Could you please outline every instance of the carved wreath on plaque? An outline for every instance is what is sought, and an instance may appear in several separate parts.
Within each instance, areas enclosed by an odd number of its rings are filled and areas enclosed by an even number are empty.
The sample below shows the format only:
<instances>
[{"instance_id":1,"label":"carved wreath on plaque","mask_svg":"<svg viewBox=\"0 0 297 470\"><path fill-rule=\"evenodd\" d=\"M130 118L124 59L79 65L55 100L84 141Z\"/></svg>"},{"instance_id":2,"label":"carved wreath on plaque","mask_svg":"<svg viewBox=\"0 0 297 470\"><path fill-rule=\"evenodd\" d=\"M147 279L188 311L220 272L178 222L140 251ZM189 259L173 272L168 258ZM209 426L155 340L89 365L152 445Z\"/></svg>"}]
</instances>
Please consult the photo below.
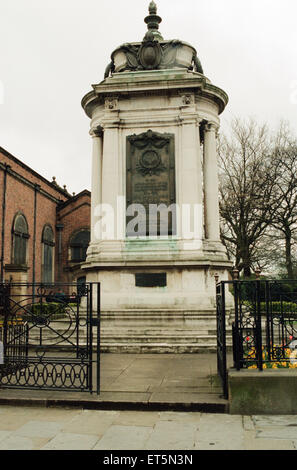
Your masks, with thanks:
<instances>
[{"instance_id":1,"label":"carved wreath on plaque","mask_svg":"<svg viewBox=\"0 0 297 470\"><path fill-rule=\"evenodd\" d=\"M158 150L165 147L168 153L168 146L170 142L170 139L165 137L162 135L149 130L148 132L138 135L130 136L129 140L132 145L132 153L135 154L135 147L139 149L145 151L140 154L136 167L137 172L145 176L151 176L158 175L163 172L167 170L166 166L163 164L161 156Z\"/></svg>"}]
</instances>

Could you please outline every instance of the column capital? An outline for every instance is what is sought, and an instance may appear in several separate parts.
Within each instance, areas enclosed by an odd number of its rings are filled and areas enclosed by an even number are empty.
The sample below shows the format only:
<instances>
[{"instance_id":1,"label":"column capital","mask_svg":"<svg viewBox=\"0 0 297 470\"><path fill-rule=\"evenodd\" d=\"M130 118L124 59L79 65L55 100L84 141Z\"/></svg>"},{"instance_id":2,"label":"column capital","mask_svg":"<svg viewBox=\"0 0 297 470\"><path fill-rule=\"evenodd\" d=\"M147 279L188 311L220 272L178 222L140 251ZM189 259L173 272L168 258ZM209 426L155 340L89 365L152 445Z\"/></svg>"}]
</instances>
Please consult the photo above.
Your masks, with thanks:
<instances>
[{"instance_id":1,"label":"column capital","mask_svg":"<svg viewBox=\"0 0 297 470\"><path fill-rule=\"evenodd\" d=\"M94 128L92 128L89 132L89 133L92 138L97 137L103 137L104 130L102 126L98 126Z\"/></svg>"},{"instance_id":2,"label":"column capital","mask_svg":"<svg viewBox=\"0 0 297 470\"><path fill-rule=\"evenodd\" d=\"M213 132L218 133L219 129L219 125L217 123L210 121L204 123L204 131L207 132Z\"/></svg>"}]
</instances>

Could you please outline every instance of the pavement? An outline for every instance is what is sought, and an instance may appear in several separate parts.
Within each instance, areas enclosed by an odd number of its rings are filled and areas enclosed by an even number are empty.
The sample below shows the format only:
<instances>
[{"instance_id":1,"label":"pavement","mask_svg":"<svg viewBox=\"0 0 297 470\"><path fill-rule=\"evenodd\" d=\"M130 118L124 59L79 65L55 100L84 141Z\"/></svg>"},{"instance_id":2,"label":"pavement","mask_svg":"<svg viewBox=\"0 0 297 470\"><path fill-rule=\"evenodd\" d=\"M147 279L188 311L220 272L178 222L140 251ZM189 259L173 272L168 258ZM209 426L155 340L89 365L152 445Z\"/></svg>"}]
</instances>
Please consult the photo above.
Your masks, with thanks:
<instances>
[{"instance_id":1,"label":"pavement","mask_svg":"<svg viewBox=\"0 0 297 470\"><path fill-rule=\"evenodd\" d=\"M103 451L116 450L181 450L185 451L204 450L297 450L297 416L232 416L228 414L228 402L222 398L221 384L217 376L216 354L166 355L102 354L101 359L101 395L77 392L61 392L53 391L0 389L0 450L99 450Z\"/></svg>"},{"instance_id":2,"label":"pavement","mask_svg":"<svg viewBox=\"0 0 297 470\"><path fill-rule=\"evenodd\" d=\"M220 450L297 450L297 416L231 416L227 414L219 414L192 412L176 412L164 411L158 412L99 410L83 410L62 408L16 407L1 405L0 410L0 450L51 450L118 451L161 450L166 451L177 450L181 451Z\"/></svg>"}]
</instances>

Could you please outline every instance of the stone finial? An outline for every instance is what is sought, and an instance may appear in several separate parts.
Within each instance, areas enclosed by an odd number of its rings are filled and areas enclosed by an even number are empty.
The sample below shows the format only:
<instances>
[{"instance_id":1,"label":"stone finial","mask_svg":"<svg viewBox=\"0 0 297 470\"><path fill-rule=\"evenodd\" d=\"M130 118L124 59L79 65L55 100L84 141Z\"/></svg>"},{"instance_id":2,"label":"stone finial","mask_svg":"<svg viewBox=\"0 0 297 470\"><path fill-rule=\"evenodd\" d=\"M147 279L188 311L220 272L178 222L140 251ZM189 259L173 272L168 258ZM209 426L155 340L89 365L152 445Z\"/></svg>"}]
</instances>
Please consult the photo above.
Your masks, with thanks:
<instances>
[{"instance_id":1,"label":"stone finial","mask_svg":"<svg viewBox=\"0 0 297 470\"><path fill-rule=\"evenodd\" d=\"M157 13L157 7L156 3L152 0L150 3L149 7L149 11L150 15L156 15Z\"/></svg>"},{"instance_id":2,"label":"stone finial","mask_svg":"<svg viewBox=\"0 0 297 470\"><path fill-rule=\"evenodd\" d=\"M157 7L156 2L152 1L149 5L149 16L147 16L144 20L147 25L148 29L148 31L143 41L147 40L151 40L152 38L158 41L162 41L164 39L163 38L158 30L159 29L159 25L162 21L161 17L157 15Z\"/></svg>"}]
</instances>

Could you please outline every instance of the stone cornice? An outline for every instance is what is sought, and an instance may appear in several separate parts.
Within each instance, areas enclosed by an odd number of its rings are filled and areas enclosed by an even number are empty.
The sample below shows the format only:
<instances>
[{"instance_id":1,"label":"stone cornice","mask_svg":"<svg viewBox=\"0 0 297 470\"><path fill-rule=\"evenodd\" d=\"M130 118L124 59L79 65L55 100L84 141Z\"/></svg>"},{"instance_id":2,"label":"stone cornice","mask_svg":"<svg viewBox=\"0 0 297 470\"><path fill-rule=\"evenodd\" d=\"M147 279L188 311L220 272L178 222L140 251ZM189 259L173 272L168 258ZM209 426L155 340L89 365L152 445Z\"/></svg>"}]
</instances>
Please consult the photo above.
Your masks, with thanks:
<instances>
[{"instance_id":1,"label":"stone cornice","mask_svg":"<svg viewBox=\"0 0 297 470\"><path fill-rule=\"evenodd\" d=\"M219 113L222 113L228 102L228 96L223 90L211 84L206 77L198 73L182 72L177 73L175 69L150 73L132 72L129 73L115 74L110 78L97 85L93 85L93 91L87 94L82 101L82 105L87 115L91 118L94 107L105 102L106 96L114 95L118 97L139 94L148 92L161 91L166 92L171 91L175 91L186 94L190 92L198 93L199 96L206 97L217 103L219 108Z\"/></svg>"}]
</instances>

